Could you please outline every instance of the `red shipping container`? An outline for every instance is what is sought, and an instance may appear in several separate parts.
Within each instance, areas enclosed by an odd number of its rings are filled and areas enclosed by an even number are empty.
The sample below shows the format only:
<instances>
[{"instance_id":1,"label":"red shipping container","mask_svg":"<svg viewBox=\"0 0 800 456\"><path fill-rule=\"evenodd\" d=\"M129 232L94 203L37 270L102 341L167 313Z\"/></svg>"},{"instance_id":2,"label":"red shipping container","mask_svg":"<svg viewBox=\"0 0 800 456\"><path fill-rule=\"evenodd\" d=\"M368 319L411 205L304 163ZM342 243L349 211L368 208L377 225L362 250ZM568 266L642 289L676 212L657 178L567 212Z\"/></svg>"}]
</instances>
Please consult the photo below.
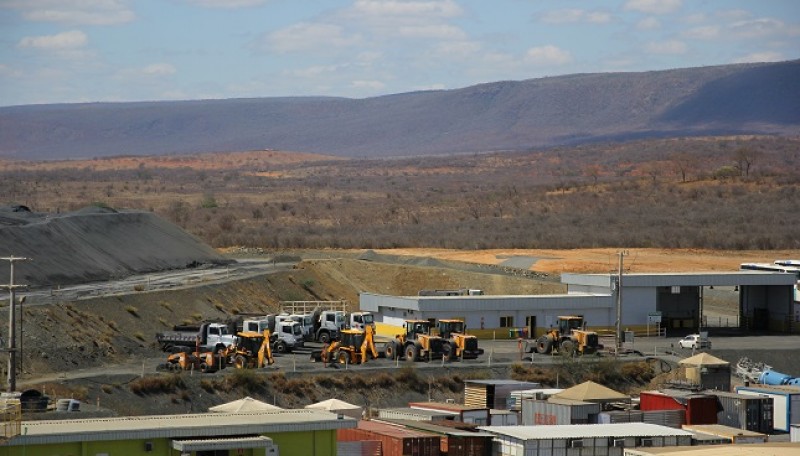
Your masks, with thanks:
<instances>
[{"instance_id":1,"label":"red shipping container","mask_svg":"<svg viewBox=\"0 0 800 456\"><path fill-rule=\"evenodd\" d=\"M440 436L408 429L404 427L373 420L361 420L356 429L337 429L337 440L344 441L377 440L381 442L382 456L440 456Z\"/></svg>"},{"instance_id":2,"label":"red shipping container","mask_svg":"<svg viewBox=\"0 0 800 456\"><path fill-rule=\"evenodd\" d=\"M717 424L718 402L716 396L711 395L681 392L670 392L664 393L656 391L640 392L640 409L643 411L676 410L681 409L685 410L686 424L690 425L695 424Z\"/></svg>"}]
</instances>

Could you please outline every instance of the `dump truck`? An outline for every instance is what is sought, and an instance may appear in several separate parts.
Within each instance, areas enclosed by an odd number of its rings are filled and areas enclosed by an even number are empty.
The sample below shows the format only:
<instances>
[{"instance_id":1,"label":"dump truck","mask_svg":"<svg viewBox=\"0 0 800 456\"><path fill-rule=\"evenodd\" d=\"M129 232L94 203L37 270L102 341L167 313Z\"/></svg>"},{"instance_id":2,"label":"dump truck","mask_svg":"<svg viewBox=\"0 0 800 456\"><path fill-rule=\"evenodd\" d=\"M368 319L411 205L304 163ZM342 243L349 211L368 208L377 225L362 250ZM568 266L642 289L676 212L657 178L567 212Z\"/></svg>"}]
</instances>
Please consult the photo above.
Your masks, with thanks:
<instances>
[{"instance_id":1,"label":"dump truck","mask_svg":"<svg viewBox=\"0 0 800 456\"><path fill-rule=\"evenodd\" d=\"M566 355L570 355L576 352L580 354L590 354L595 353L602 347L599 343L599 339L597 333L593 331L589 331L584 328L584 320L582 316L558 316L558 327L549 329L545 334L534 340L527 340L525 344L525 352L530 353L537 352L541 354L547 354L554 352Z\"/></svg>"},{"instance_id":2,"label":"dump truck","mask_svg":"<svg viewBox=\"0 0 800 456\"><path fill-rule=\"evenodd\" d=\"M440 319L437 323L439 337L444 340L443 349L444 355L448 360L461 359L474 359L485 352L478 347L478 340L476 336L467 334L464 321L455 319Z\"/></svg>"},{"instance_id":3,"label":"dump truck","mask_svg":"<svg viewBox=\"0 0 800 456\"><path fill-rule=\"evenodd\" d=\"M441 359L444 354L444 339L436 335L431 335L431 323L427 320L405 320L404 334L399 334L392 340L385 343L384 350L385 356L390 359L402 358L410 362L427 359Z\"/></svg>"},{"instance_id":4,"label":"dump truck","mask_svg":"<svg viewBox=\"0 0 800 456\"><path fill-rule=\"evenodd\" d=\"M163 351L172 353L185 352L204 352L219 351L234 343L234 337L227 324L217 323L204 323L198 326L193 326L189 325L183 326L179 325L174 327L172 331L161 332L156 334L156 339Z\"/></svg>"}]
</instances>

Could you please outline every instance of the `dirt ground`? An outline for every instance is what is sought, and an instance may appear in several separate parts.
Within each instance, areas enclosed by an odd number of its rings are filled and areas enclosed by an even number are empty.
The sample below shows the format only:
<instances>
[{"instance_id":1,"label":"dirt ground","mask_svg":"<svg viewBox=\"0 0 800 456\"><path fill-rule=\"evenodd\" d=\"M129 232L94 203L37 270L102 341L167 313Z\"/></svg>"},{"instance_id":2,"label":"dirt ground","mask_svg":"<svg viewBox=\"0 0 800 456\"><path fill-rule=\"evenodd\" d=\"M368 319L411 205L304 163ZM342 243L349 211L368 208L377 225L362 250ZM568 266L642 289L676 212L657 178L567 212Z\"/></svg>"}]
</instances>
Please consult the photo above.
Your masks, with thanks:
<instances>
[{"instance_id":1,"label":"dirt ground","mask_svg":"<svg viewBox=\"0 0 800 456\"><path fill-rule=\"evenodd\" d=\"M527 250L519 249L470 251L435 249L410 249L390 249L377 251L384 254L418 256L475 263L498 265L513 258L525 258L534 261L531 270L550 274L573 273L605 273L617 271L619 266L619 251L628 252L623 258L624 270L629 273L736 271L741 263L752 262L771 263L778 259L793 259L800 258L800 250L752 251L727 251L688 249L611 249L541 250Z\"/></svg>"}]
</instances>

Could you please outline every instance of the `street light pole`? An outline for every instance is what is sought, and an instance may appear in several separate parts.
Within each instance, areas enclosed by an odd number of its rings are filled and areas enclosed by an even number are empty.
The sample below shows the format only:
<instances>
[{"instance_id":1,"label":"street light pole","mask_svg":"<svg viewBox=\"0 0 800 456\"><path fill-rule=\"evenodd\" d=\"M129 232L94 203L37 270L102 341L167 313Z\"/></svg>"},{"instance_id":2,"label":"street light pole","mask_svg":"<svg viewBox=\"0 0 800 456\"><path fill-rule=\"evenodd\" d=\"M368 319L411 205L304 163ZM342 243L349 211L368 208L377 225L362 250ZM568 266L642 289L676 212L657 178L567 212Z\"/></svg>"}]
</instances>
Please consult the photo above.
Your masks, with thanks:
<instances>
[{"instance_id":1,"label":"street light pole","mask_svg":"<svg viewBox=\"0 0 800 456\"><path fill-rule=\"evenodd\" d=\"M9 330L8 351L9 355L8 360L8 392L14 392L16 388L17 352L16 345L16 317L15 313L16 303L16 299L15 292L17 288L26 288L26 285L18 285L14 283L14 265L16 261L29 261L29 258L21 257L14 257L13 255L9 257L2 257L0 260L9 261L10 267L10 277L9 284L1 287L9 289Z\"/></svg>"},{"instance_id":2,"label":"street light pole","mask_svg":"<svg viewBox=\"0 0 800 456\"><path fill-rule=\"evenodd\" d=\"M621 351L623 342L622 315L622 297L623 275L623 257L628 253L624 251L618 252L619 258L618 273L616 285L616 348L615 346L617 355Z\"/></svg>"}]
</instances>

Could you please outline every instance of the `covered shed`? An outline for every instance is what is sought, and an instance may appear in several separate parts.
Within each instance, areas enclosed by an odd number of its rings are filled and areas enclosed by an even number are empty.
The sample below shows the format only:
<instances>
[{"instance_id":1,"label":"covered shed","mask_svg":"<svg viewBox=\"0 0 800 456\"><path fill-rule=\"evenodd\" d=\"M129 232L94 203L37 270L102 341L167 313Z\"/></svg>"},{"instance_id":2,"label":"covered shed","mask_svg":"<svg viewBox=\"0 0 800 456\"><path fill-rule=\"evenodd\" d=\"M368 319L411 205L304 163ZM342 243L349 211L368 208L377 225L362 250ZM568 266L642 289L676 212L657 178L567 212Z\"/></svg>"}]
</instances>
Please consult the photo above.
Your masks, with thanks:
<instances>
[{"instance_id":1,"label":"covered shed","mask_svg":"<svg viewBox=\"0 0 800 456\"><path fill-rule=\"evenodd\" d=\"M607 404L618 402L631 402L630 396L621 393L592 381L587 381L580 384L564 390L560 393L552 395L550 399L564 399L573 401L590 402L599 403L605 409Z\"/></svg>"},{"instance_id":2,"label":"covered shed","mask_svg":"<svg viewBox=\"0 0 800 456\"><path fill-rule=\"evenodd\" d=\"M305 406L306 409L322 410L339 415L343 415L358 420L362 419L363 407L348 403L338 399L332 398L326 400Z\"/></svg>"},{"instance_id":3,"label":"covered shed","mask_svg":"<svg viewBox=\"0 0 800 456\"><path fill-rule=\"evenodd\" d=\"M679 365L685 369L685 378L687 382L693 385L697 385L705 389L725 391L730 391L731 384L730 381L731 376L730 363L726 361L704 352L679 361Z\"/></svg>"},{"instance_id":4,"label":"covered shed","mask_svg":"<svg viewBox=\"0 0 800 456\"><path fill-rule=\"evenodd\" d=\"M220 413L245 413L276 410L284 410L280 407L266 403L252 398L248 396L241 399L215 406L209 408L209 412Z\"/></svg>"}]
</instances>

